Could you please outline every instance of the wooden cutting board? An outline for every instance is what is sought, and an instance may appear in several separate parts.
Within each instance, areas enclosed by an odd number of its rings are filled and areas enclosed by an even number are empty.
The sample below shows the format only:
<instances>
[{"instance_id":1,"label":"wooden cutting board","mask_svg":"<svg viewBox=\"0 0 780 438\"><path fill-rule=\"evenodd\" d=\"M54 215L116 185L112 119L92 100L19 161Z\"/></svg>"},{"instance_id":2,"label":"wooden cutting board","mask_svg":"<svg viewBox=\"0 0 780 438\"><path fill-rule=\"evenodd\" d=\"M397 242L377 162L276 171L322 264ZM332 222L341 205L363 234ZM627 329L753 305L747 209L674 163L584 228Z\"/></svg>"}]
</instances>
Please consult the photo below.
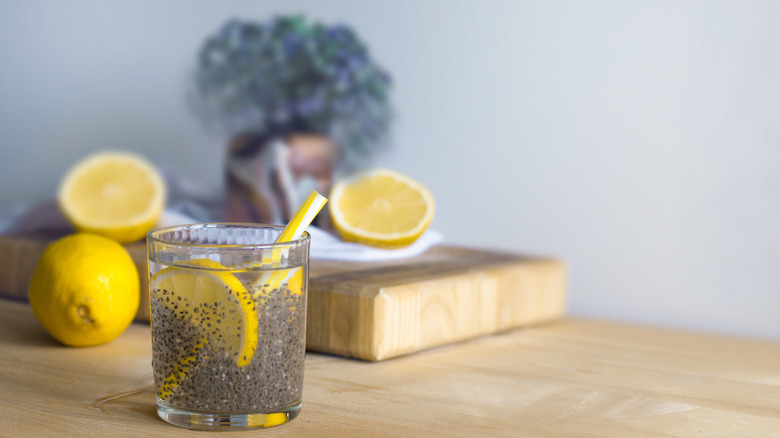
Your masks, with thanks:
<instances>
[{"instance_id":1,"label":"wooden cutting board","mask_svg":"<svg viewBox=\"0 0 780 438\"><path fill-rule=\"evenodd\" d=\"M378 361L506 330L550 321L563 316L565 307L565 266L556 259L530 257L484 250L440 245L417 257L396 261L364 263L311 260L307 317L307 349L374 361ZM43 250L56 236L41 234L0 235L0 295L26 300L28 283ZM141 279L141 305L137 317L139 321L149 321L149 303L145 244L140 242L126 246L138 266Z\"/></svg>"}]
</instances>

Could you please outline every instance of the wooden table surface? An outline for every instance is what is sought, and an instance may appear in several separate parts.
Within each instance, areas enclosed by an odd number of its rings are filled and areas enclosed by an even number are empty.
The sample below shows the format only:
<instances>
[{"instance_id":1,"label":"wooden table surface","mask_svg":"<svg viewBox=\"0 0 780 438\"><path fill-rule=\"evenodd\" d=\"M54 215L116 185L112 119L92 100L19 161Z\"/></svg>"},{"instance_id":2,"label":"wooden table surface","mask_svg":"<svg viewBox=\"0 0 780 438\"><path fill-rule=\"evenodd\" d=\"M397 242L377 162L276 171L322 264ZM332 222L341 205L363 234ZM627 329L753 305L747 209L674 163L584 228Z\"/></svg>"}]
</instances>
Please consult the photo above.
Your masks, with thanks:
<instances>
[{"instance_id":1,"label":"wooden table surface","mask_svg":"<svg viewBox=\"0 0 780 438\"><path fill-rule=\"evenodd\" d=\"M714 437L780 437L780 343L692 333L580 319L569 319L539 327L512 331L378 363L307 353L302 416L288 424L260 431L236 432L229 436L305 437L436 436L650 437L671 436ZM136 322L118 339L104 346L76 349L58 346L37 322L27 304L0 299L0 435L11 437L193 436L200 434L163 423L156 415L152 390L151 345L148 326Z\"/></svg>"}]
</instances>

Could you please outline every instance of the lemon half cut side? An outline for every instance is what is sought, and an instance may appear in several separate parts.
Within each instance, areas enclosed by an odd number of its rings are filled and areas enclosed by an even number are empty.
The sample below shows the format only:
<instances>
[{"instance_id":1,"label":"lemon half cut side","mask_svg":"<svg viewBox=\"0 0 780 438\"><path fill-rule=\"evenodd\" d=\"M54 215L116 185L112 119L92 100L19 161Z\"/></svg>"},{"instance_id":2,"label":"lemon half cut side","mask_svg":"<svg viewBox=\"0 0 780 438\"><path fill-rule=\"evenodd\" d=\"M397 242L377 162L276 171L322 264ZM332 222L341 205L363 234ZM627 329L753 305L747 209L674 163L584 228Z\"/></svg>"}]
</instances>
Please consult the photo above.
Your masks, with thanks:
<instances>
[{"instance_id":1,"label":"lemon half cut side","mask_svg":"<svg viewBox=\"0 0 780 438\"><path fill-rule=\"evenodd\" d=\"M139 240L153 227L164 207L166 195L164 180L154 165L138 154L120 151L105 151L88 156L77 163L68 171L60 182L57 200L63 214L79 231L87 231L103 235L114 239L121 243L127 243Z\"/></svg>"},{"instance_id":2,"label":"lemon half cut side","mask_svg":"<svg viewBox=\"0 0 780 438\"><path fill-rule=\"evenodd\" d=\"M431 223L435 210L435 203L430 191L417 181L400 173L386 169L375 169L335 183L330 194L330 211L334 226L344 240L357 242L380 247L396 248L409 245L419 238Z\"/></svg>"}]
</instances>

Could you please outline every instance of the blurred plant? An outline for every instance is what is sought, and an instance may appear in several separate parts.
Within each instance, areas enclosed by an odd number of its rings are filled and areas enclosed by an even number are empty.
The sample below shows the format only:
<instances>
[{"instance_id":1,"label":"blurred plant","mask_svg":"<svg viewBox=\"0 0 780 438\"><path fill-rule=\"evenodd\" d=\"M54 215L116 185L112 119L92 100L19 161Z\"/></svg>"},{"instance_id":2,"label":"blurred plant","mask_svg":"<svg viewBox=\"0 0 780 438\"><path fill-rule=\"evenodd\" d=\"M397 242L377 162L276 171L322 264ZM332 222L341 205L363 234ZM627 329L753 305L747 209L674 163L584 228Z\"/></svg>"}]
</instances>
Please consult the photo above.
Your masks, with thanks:
<instances>
[{"instance_id":1,"label":"blurred plant","mask_svg":"<svg viewBox=\"0 0 780 438\"><path fill-rule=\"evenodd\" d=\"M232 138L242 135L258 135L267 139L299 133L313 133L327 136L339 146L346 160L365 158L384 144L391 118L388 92L391 85L390 75L373 61L367 48L350 28L342 25L326 26L319 23L310 24L300 16L281 16L264 23L230 20L214 35L207 39L201 49L194 79L195 91L192 101L194 111L206 126Z\"/></svg>"}]
</instances>

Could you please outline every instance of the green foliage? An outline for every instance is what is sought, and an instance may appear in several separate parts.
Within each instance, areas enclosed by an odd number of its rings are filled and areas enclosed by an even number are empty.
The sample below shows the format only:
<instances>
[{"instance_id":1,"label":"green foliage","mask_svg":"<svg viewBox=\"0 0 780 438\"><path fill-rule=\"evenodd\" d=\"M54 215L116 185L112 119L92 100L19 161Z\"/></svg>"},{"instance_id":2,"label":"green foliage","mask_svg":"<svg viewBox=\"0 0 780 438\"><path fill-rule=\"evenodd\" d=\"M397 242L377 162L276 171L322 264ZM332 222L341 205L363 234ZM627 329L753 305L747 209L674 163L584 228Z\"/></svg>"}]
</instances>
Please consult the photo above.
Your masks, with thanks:
<instances>
[{"instance_id":1,"label":"green foliage","mask_svg":"<svg viewBox=\"0 0 780 438\"><path fill-rule=\"evenodd\" d=\"M388 96L391 83L389 75L373 61L367 48L350 28L342 25L326 26L319 23L310 24L300 16L281 16L264 23L230 20L214 35L206 39L201 49L194 79L195 90L193 104L194 111L206 125L228 135L255 134L266 136L282 136L294 133L314 133L327 135L341 147L347 155L366 155L383 144L389 128L391 113Z\"/></svg>"}]
</instances>

